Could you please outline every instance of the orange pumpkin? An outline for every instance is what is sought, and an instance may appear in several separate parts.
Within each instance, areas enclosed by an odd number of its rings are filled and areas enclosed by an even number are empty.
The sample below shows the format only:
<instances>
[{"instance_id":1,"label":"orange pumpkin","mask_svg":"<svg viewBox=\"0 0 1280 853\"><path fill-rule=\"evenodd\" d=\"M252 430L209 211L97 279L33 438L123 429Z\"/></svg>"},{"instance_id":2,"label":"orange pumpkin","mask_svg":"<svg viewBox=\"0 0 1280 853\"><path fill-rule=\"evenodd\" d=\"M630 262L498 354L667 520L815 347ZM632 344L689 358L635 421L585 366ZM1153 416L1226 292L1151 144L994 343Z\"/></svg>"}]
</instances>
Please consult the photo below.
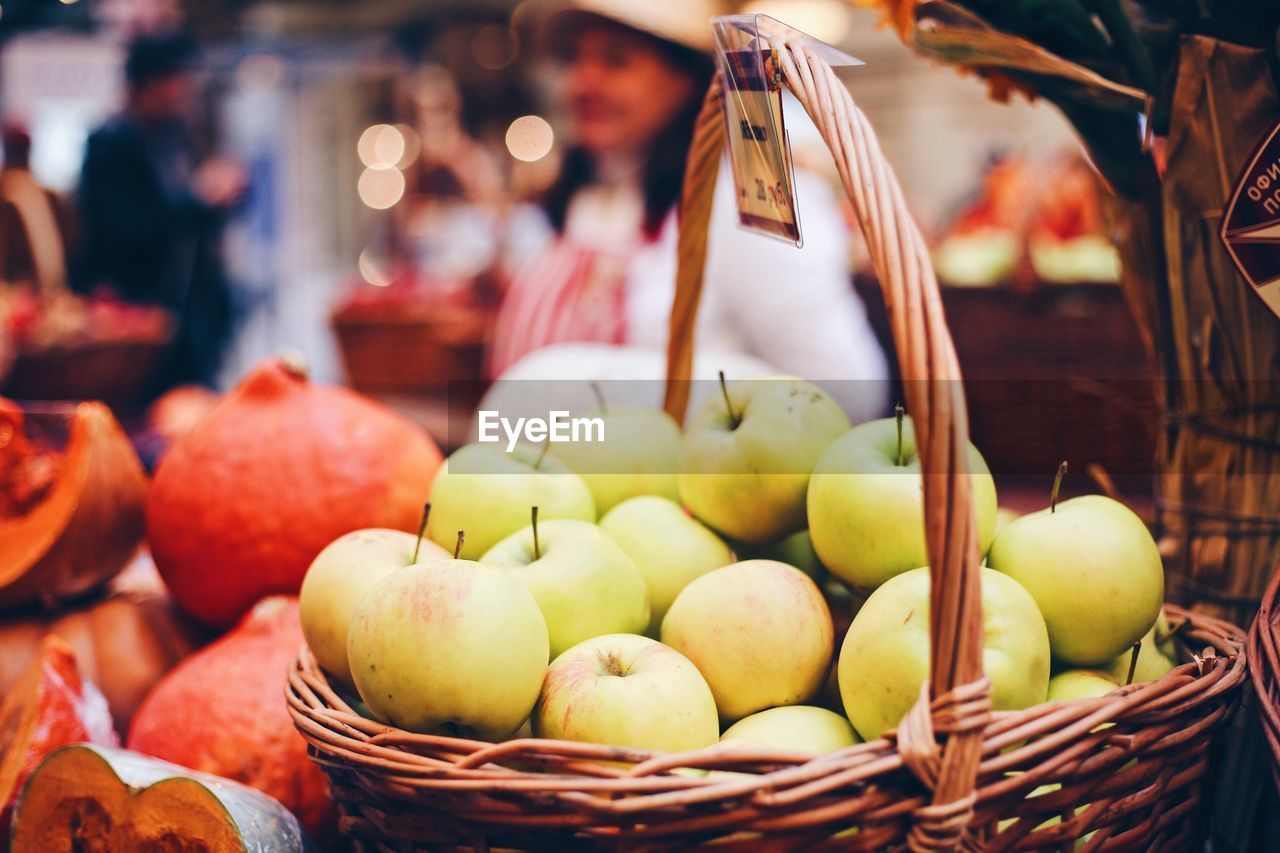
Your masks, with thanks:
<instances>
[{"instance_id":1,"label":"orange pumpkin","mask_svg":"<svg viewBox=\"0 0 1280 853\"><path fill-rule=\"evenodd\" d=\"M351 530L378 526L413 531L442 456L427 434L384 407L347 389L309 384L303 370L286 360L271 360L257 367L231 395L171 446L159 463L147 509L147 528L154 559L175 600L204 623L228 628L262 597L273 594L297 594L310 561L331 541Z\"/></svg>"},{"instance_id":2,"label":"orange pumpkin","mask_svg":"<svg viewBox=\"0 0 1280 853\"><path fill-rule=\"evenodd\" d=\"M303 642L296 598L277 596L260 601L239 625L218 640L186 660L154 687L135 716L128 737L129 748L188 768L229 778L269 794L295 813L305 828L320 838L332 833L336 816L328 796L326 774L308 757L306 743L294 726L285 704L284 687L287 671Z\"/></svg>"},{"instance_id":3,"label":"orange pumpkin","mask_svg":"<svg viewBox=\"0 0 1280 853\"><path fill-rule=\"evenodd\" d=\"M143 469L129 441L107 407L97 402L80 403L68 412L68 442L61 453L31 441L26 434L26 415L12 403L0 400L0 609L19 607L39 600L47 606L87 593L118 573L134 554L143 535L143 507L147 484Z\"/></svg>"},{"instance_id":4,"label":"orange pumpkin","mask_svg":"<svg viewBox=\"0 0 1280 853\"><path fill-rule=\"evenodd\" d=\"M45 638L55 634L71 648L85 677L99 686L106 697L118 731L126 732L134 711L151 687L171 668L202 644L205 637L191 622L174 608L149 562L141 560L114 581L105 594L50 615L34 610L0 620L0 696L9 690L36 653Z\"/></svg>"},{"instance_id":5,"label":"orange pumpkin","mask_svg":"<svg viewBox=\"0 0 1280 853\"><path fill-rule=\"evenodd\" d=\"M114 746L117 742L105 700L92 684L82 679L73 650L55 635L42 640L38 651L0 704L0 837L8 825L10 812L23 783L44 757L57 748L80 741Z\"/></svg>"}]
</instances>

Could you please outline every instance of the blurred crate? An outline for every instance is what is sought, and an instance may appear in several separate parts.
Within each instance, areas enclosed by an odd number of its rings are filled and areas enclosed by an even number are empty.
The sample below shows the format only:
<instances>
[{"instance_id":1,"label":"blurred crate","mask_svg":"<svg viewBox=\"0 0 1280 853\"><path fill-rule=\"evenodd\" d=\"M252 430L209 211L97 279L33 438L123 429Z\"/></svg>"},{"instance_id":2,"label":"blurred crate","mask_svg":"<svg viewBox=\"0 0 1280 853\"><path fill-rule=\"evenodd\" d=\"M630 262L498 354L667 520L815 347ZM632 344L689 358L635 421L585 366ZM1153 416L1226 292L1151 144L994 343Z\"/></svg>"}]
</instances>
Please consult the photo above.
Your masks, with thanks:
<instances>
[{"instance_id":1,"label":"blurred crate","mask_svg":"<svg viewBox=\"0 0 1280 853\"><path fill-rule=\"evenodd\" d=\"M1160 417L1156 398L1155 373L1120 288L1111 284L1054 285L1021 292L1005 287L943 287L944 306L965 380L971 437L998 479L1033 482L1047 481L1063 458L1077 471L1099 464L1127 490L1150 491L1155 465L1156 432ZM874 282L858 281L875 327L887 329L887 319L875 310L880 300Z\"/></svg>"}]
</instances>

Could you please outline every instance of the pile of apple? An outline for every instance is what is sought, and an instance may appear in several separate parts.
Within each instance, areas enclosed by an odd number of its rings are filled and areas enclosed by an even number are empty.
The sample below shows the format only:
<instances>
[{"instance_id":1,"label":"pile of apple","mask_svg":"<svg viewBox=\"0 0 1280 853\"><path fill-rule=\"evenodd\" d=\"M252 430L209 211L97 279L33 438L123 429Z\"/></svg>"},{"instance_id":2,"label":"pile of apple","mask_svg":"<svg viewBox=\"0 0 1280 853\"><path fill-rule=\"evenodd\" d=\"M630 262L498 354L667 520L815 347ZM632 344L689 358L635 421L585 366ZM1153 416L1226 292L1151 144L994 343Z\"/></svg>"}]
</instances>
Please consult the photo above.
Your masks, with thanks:
<instances>
[{"instance_id":1,"label":"pile of apple","mask_svg":"<svg viewBox=\"0 0 1280 853\"><path fill-rule=\"evenodd\" d=\"M403 729L492 740L536 736L663 751L695 750L725 740L812 754L836 750L891 730L916 700L929 669L929 579L923 531L922 480L911 422L904 415L851 427L840 407L820 388L795 378L724 383L697 412L684 433L661 412L624 407L603 409L606 441L504 450L501 445L473 444L454 452L436 476L420 536L392 530L359 530L334 541L314 560L301 589L302 628L317 661L341 688L354 689L370 716ZM1097 495L1056 502L1043 511L1009 521L998 534L994 480L978 451L970 446L968 460L985 567L981 570L984 658L996 709L1016 710L1047 701L1103 694L1130 680L1154 680L1173 666L1161 612L1164 573L1156 546L1141 520L1120 503ZM828 600L839 587L865 597L838 649ZM834 662L838 693L823 697Z\"/></svg>"}]
</instances>

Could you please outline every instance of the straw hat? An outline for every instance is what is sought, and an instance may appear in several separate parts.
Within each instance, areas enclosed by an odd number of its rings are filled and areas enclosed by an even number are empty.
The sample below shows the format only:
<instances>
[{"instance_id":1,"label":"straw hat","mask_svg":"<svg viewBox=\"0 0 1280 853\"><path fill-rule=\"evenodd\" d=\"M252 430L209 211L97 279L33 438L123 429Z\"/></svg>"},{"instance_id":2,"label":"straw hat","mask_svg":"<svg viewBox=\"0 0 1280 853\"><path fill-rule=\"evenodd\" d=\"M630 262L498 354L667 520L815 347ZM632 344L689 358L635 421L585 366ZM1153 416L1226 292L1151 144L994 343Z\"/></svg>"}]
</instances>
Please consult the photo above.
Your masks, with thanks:
<instances>
[{"instance_id":1,"label":"straw hat","mask_svg":"<svg viewBox=\"0 0 1280 853\"><path fill-rule=\"evenodd\" d=\"M546 30L549 42L556 43L574 21L584 16L606 19L660 39L709 55L715 49L709 19L725 12L723 3L716 0L568 0L554 4L546 19Z\"/></svg>"}]
</instances>

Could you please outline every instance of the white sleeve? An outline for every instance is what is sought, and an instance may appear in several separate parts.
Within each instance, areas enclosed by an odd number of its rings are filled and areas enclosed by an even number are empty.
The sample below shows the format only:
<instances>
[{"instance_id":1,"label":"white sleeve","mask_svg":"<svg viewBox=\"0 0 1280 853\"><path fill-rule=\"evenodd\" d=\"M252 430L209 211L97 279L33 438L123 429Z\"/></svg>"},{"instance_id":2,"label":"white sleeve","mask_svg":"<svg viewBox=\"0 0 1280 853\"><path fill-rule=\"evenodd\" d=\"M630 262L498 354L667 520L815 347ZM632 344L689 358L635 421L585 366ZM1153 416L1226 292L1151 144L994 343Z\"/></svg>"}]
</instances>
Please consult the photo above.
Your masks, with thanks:
<instances>
[{"instance_id":1,"label":"white sleeve","mask_svg":"<svg viewBox=\"0 0 1280 853\"><path fill-rule=\"evenodd\" d=\"M820 384L842 404L855 423L884 415L888 404L888 365L866 315L865 308L853 288L848 259L848 231L831 189L813 174L796 172L796 193L803 239L803 248L742 229L738 225L730 164L723 162L713 208L705 287L716 291L747 352L790 374Z\"/></svg>"}]
</instances>

